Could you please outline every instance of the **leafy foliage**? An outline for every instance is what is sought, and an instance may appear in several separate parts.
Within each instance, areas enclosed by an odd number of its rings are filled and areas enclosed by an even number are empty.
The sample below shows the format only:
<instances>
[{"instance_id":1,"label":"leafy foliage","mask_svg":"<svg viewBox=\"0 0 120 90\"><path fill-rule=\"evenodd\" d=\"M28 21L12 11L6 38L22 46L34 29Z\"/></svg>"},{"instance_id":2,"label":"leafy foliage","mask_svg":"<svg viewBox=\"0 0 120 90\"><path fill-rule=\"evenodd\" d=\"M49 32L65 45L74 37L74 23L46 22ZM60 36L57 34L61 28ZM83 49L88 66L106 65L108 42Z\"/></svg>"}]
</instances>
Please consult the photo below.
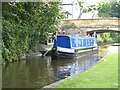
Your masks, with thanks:
<instances>
[{"instance_id":1,"label":"leafy foliage","mask_svg":"<svg viewBox=\"0 0 120 90\"><path fill-rule=\"evenodd\" d=\"M120 2L118 2L114 0L115 1L108 2L104 1L96 4L96 5L91 6L87 6L84 2L79 2L79 4L82 8L83 12L82 10L83 13L92 12L98 12L98 15L101 17L116 17L120 18L120 9L119 11L120 6Z\"/></svg>"},{"instance_id":2,"label":"leafy foliage","mask_svg":"<svg viewBox=\"0 0 120 90\"><path fill-rule=\"evenodd\" d=\"M120 42L119 38L120 40L119 33L113 32L110 33L101 33L98 38L99 45L110 44L116 43L120 43Z\"/></svg>"},{"instance_id":3,"label":"leafy foliage","mask_svg":"<svg viewBox=\"0 0 120 90\"><path fill-rule=\"evenodd\" d=\"M2 5L2 22L3 28L2 32L3 46L2 54L4 63L5 62L12 62L21 59L22 55L30 51L34 51L34 49L38 43L40 43L44 42L47 38L47 32L53 32L57 30L57 28L56 28L62 15L61 14L59 11L60 11L59 2L36 2L3 2Z\"/></svg>"},{"instance_id":4,"label":"leafy foliage","mask_svg":"<svg viewBox=\"0 0 120 90\"><path fill-rule=\"evenodd\" d=\"M119 10L120 6L120 3L116 2L108 2L110 3L106 2L107 3L103 2L101 3L99 3L98 7L97 11L98 9L98 15L102 17L116 17L120 18L120 14Z\"/></svg>"},{"instance_id":5,"label":"leafy foliage","mask_svg":"<svg viewBox=\"0 0 120 90\"><path fill-rule=\"evenodd\" d=\"M79 0L79 4L82 9L82 13L85 13L89 11L89 8L84 2L80 1Z\"/></svg>"}]
</instances>

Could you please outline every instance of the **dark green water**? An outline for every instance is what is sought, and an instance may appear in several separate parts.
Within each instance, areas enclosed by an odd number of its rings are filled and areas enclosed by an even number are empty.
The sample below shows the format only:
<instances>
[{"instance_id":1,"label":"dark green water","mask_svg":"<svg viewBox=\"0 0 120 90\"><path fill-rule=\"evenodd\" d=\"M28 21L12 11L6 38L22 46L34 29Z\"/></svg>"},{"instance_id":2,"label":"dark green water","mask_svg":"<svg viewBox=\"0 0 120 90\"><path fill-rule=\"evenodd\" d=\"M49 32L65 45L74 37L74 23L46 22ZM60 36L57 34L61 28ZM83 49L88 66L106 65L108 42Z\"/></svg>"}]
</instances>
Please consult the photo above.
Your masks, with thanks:
<instances>
[{"instance_id":1,"label":"dark green water","mask_svg":"<svg viewBox=\"0 0 120 90\"><path fill-rule=\"evenodd\" d=\"M90 68L97 63L98 59L98 52L96 51L92 51L87 53L86 53L77 59L62 59L52 60L50 56L44 58L36 56L31 56L26 60L21 61L13 63L10 64L2 67L2 88L41 88L54 82L68 77L71 76L76 75L74 74L80 73Z\"/></svg>"}]
</instances>

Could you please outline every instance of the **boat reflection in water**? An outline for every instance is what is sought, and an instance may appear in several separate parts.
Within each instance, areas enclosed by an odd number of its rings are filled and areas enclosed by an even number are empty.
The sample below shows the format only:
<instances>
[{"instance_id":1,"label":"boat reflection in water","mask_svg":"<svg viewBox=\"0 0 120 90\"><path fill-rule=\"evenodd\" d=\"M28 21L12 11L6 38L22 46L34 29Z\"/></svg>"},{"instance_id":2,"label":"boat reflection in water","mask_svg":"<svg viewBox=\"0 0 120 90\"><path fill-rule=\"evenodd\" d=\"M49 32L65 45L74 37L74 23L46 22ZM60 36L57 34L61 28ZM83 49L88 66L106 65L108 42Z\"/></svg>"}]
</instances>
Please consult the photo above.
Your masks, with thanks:
<instances>
[{"instance_id":1,"label":"boat reflection in water","mask_svg":"<svg viewBox=\"0 0 120 90\"><path fill-rule=\"evenodd\" d=\"M90 68L91 68L91 66L95 65L97 63L98 59L97 50L94 50L96 51L92 51L91 53L86 53L86 55L79 57L81 58L75 59L67 59L61 58L63 59L59 58L56 62L55 60L56 64L56 66L54 66L55 64L53 66L58 68L55 69L57 80L60 80L70 76L72 76L76 74L81 73L86 70ZM54 60L53 61L54 63Z\"/></svg>"},{"instance_id":2,"label":"boat reflection in water","mask_svg":"<svg viewBox=\"0 0 120 90\"><path fill-rule=\"evenodd\" d=\"M63 79L67 77L72 76L78 73L80 73L90 68L97 63L98 60L97 51L90 51L92 52L87 52L83 54L80 58L74 59L63 59L63 58L52 60L50 56L48 57L43 58L38 56L31 56L26 60L13 63L2 67L2 87L5 88L41 88L45 86L55 82L56 81Z\"/></svg>"}]
</instances>

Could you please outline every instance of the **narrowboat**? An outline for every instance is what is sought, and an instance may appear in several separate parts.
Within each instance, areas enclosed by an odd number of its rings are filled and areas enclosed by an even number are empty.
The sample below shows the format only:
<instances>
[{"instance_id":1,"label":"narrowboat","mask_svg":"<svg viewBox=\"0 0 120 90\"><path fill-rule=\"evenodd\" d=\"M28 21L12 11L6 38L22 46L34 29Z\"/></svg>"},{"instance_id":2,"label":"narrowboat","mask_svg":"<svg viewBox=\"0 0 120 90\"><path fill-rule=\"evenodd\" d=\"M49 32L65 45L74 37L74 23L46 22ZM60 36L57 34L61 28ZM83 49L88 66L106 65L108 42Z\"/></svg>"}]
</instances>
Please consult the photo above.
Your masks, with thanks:
<instances>
[{"instance_id":1,"label":"narrowboat","mask_svg":"<svg viewBox=\"0 0 120 90\"><path fill-rule=\"evenodd\" d=\"M72 58L77 57L78 50L79 51L87 49L90 49L97 48L98 44L97 46L97 39L94 37L82 37L69 35L65 35L59 34L61 35L56 35L56 39L54 41L53 47L51 51L52 51L52 57L61 57Z\"/></svg>"}]
</instances>

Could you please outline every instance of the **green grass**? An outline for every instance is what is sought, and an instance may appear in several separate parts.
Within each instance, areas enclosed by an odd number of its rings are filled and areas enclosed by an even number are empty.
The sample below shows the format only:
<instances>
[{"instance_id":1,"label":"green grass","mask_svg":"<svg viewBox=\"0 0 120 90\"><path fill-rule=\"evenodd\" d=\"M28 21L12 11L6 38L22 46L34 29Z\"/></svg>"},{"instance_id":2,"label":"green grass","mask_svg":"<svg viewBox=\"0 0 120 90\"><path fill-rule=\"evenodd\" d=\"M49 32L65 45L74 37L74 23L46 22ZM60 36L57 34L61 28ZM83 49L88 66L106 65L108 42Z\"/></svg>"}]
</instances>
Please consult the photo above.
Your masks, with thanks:
<instances>
[{"instance_id":1,"label":"green grass","mask_svg":"<svg viewBox=\"0 0 120 90\"><path fill-rule=\"evenodd\" d=\"M83 72L82 74L78 74L70 78L66 79L62 81L56 86L53 87L58 88L118 88L118 55L119 54L115 53L113 54L112 54L105 59L105 60L100 62L96 65L92 67L92 68L87 71Z\"/></svg>"}]
</instances>

